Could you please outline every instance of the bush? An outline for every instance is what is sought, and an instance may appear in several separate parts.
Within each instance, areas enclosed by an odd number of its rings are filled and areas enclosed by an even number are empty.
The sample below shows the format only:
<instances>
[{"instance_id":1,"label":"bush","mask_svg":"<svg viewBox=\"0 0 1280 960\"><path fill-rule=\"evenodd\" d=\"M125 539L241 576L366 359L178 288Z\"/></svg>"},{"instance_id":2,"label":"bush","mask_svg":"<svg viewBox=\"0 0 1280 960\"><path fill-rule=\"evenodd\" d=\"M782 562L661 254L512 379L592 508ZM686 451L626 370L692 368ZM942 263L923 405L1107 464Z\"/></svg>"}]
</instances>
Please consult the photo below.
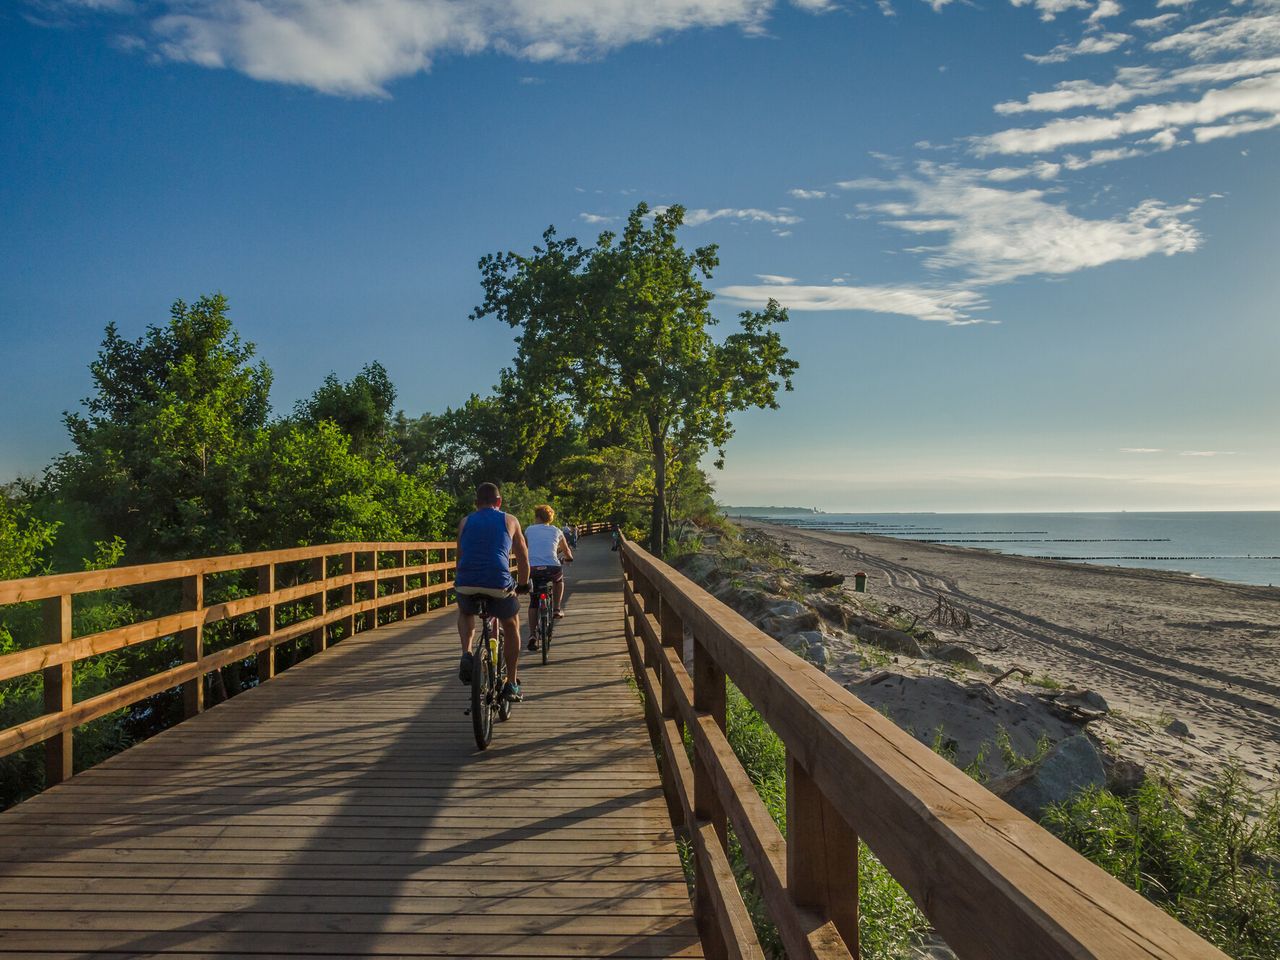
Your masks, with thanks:
<instances>
[{"instance_id":1,"label":"bush","mask_svg":"<svg viewBox=\"0 0 1280 960\"><path fill-rule=\"evenodd\" d=\"M1048 809L1042 822L1077 851L1167 911L1171 915L1238 960L1274 960L1280 952L1280 800L1252 792L1239 765L1230 765L1208 786L1200 790L1185 811L1172 788L1150 779L1133 795L1123 799L1102 788L1090 788L1068 802Z\"/></svg>"}]
</instances>

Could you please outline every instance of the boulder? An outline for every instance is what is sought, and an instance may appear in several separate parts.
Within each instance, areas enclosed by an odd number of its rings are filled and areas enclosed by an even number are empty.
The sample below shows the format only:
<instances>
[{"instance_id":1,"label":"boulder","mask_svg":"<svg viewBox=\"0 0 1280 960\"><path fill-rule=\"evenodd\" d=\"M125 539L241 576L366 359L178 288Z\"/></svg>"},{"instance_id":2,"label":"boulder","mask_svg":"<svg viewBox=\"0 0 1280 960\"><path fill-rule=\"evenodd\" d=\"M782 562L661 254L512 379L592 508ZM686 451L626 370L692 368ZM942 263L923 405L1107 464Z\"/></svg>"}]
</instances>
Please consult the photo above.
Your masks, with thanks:
<instances>
[{"instance_id":1,"label":"boulder","mask_svg":"<svg viewBox=\"0 0 1280 960\"><path fill-rule=\"evenodd\" d=\"M720 579L718 565L713 557L705 554L696 554L685 561L682 566L683 574L698 583L705 586Z\"/></svg>"},{"instance_id":2,"label":"boulder","mask_svg":"<svg viewBox=\"0 0 1280 960\"><path fill-rule=\"evenodd\" d=\"M825 589L843 584L846 575L830 571L826 571L819 573L810 573L802 575L801 579L804 584L815 589Z\"/></svg>"},{"instance_id":3,"label":"boulder","mask_svg":"<svg viewBox=\"0 0 1280 960\"><path fill-rule=\"evenodd\" d=\"M1109 705L1103 696L1095 691L1086 689L1077 689L1060 693L1053 697L1054 704L1069 717L1086 721L1098 719L1107 715L1109 711Z\"/></svg>"},{"instance_id":4,"label":"boulder","mask_svg":"<svg viewBox=\"0 0 1280 960\"><path fill-rule=\"evenodd\" d=\"M775 637L782 637L799 632L816 630L820 625L820 619L816 613L797 601L786 599L776 599L765 605L756 621L763 631Z\"/></svg>"},{"instance_id":5,"label":"boulder","mask_svg":"<svg viewBox=\"0 0 1280 960\"><path fill-rule=\"evenodd\" d=\"M943 644L929 650L929 655L936 659L975 670L983 669L981 662L973 652L958 644Z\"/></svg>"},{"instance_id":6,"label":"boulder","mask_svg":"<svg viewBox=\"0 0 1280 960\"><path fill-rule=\"evenodd\" d=\"M1174 718L1165 728L1165 731L1175 736L1182 738L1190 738L1194 736L1185 722Z\"/></svg>"},{"instance_id":7,"label":"boulder","mask_svg":"<svg viewBox=\"0 0 1280 960\"><path fill-rule=\"evenodd\" d=\"M894 652L918 658L924 658L925 654L917 641L910 635L897 629L861 624L853 624L851 629L860 639L869 644Z\"/></svg>"},{"instance_id":8,"label":"boulder","mask_svg":"<svg viewBox=\"0 0 1280 960\"><path fill-rule=\"evenodd\" d=\"M1101 756L1091 740L1084 734L1077 734L1057 743L1042 760L1030 767L988 783L987 787L1015 808L1034 820L1038 820L1050 805L1065 802L1084 788L1105 786L1107 779Z\"/></svg>"},{"instance_id":9,"label":"boulder","mask_svg":"<svg viewBox=\"0 0 1280 960\"><path fill-rule=\"evenodd\" d=\"M1120 796L1127 796L1137 791L1145 781L1146 771L1142 764L1132 760L1115 758L1103 753L1102 755L1106 777L1107 789Z\"/></svg>"}]
</instances>

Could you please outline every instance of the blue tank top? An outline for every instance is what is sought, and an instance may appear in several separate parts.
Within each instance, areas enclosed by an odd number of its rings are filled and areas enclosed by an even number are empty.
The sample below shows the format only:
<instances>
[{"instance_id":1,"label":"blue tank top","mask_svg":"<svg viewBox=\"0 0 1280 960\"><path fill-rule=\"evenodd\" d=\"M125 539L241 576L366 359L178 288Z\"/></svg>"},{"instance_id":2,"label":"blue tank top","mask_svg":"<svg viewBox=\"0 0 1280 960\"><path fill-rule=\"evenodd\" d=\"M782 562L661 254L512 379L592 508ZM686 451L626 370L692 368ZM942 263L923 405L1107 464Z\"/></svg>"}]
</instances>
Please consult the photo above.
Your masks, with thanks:
<instances>
[{"instance_id":1,"label":"blue tank top","mask_svg":"<svg viewBox=\"0 0 1280 960\"><path fill-rule=\"evenodd\" d=\"M510 552L512 541L506 525L506 514L496 508L489 507L477 510L468 516L459 539L459 560L456 571L456 585L510 590L516 585L510 570Z\"/></svg>"}]
</instances>

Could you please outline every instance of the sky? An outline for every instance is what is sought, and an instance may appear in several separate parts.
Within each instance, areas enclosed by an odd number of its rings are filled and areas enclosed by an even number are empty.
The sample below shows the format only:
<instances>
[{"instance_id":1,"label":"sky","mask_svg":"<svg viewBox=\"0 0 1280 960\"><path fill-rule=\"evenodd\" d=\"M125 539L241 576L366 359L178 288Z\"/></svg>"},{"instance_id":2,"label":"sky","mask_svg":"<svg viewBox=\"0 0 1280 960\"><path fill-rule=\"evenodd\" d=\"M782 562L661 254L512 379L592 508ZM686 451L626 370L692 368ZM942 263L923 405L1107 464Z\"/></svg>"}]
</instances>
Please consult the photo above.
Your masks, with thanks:
<instances>
[{"instance_id":1,"label":"sky","mask_svg":"<svg viewBox=\"0 0 1280 960\"><path fill-rule=\"evenodd\" d=\"M791 311L783 336L801 369L778 410L743 413L716 484L723 502L864 511L1280 509L1280 269L1280 0L873 0L5 0L0 18L0 478L36 474L69 444L60 417L91 390L87 367L109 321L130 337L166 320L170 302L222 291L238 328L275 370L274 407L285 413L331 372L347 379L374 359L387 366L407 414L441 410L489 389L513 354L511 330L466 317L482 298L477 260L497 250L529 251L549 224L588 243L639 203L686 206L685 245L720 244L713 310L727 334L737 313L776 298Z\"/></svg>"}]
</instances>

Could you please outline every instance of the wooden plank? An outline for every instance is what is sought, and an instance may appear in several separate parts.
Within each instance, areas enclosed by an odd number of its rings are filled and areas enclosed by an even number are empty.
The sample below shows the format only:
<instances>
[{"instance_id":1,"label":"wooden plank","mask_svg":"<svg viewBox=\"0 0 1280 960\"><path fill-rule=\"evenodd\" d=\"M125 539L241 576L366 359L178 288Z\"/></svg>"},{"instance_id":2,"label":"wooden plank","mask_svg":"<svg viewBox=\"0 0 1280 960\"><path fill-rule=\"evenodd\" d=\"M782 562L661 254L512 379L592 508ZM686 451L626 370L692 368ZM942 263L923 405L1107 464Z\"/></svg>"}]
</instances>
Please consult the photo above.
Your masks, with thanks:
<instances>
[{"instance_id":1,"label":"wooden plank","mask_svg":"<svg viewBox=\"0 0 1280 960\"><path fill-rule=\"evenodd\" d=\"M183 684L184 716L187 720L204 710L204 680L202 672ZM200 664L203 656L203 624L197 623L184 631L179 635L183 648L184 663L192 664ZM204 607L204 574L195 574L183 580L183 593L182 602L184 611L199 613Z\"/></svg>"},{"instance_id":2,"label":"wooden plank","mask_svg":"<svg viewBox=\"0 0 1280 960\"><path fill-rule=\"evenodd\" d=\"M91 771L0 814L0 956L39 953L47 958L112 953L134 956L657 957L703 955L638 698L623 679L629 654L617 615L620 585L604 542L580 551L569 590L575 614L559 627L550 665L523 663L527 698L497 730L490 750L477 753L466 715L467 689L457 682L454 617L446 610L396 621L357 635L105 762ZM333 607L322 617L289 626L177 668L203 672L316 629L316 620L331 622L448 590L448 581L406 591L397 587L418 569L411 555L384 572L364 571L347 586L382 579L394 592ZM297 585L312 596L330 577Z\"/></svg>"},{"instance_id":3,"label":"wooden plank","mask_svg":"<svg viewBox=\"0 0 1280 960\"><path fill-rule=\"evenodd\" d=\"M787 877L788 891L795 906L810 910L823 917L829 917L848 950L840 952L858 956L858 838L816 785L807 771L787 753Z\"/></svg>"}]
</instances>

